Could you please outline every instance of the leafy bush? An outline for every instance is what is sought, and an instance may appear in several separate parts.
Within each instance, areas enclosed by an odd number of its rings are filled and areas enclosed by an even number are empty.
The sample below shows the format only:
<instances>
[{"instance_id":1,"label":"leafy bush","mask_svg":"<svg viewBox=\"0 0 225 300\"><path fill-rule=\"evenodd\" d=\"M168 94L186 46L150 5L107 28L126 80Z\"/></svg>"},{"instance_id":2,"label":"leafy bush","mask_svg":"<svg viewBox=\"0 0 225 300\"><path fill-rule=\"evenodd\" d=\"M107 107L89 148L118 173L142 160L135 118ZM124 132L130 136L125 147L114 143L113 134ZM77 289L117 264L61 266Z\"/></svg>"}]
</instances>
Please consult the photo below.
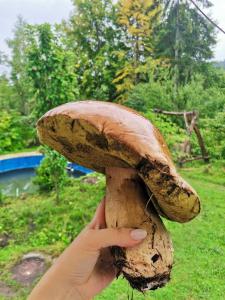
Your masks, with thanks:
<instances>
[{"instance_id":1,"label":"leafy bush","mask_svg":"<svg viewBox=\"0 0 225 300\"><path fill-rule=\"evenodd\" d=\"M67 171L66 170L67 162L65 158L57 152L47 147L43 147L42 150L43 149L45 156L40 165L37 169L36 172L37 176L34 179L34 183L38 185L41 192L42 191L50 191L54 190L56 193L57 202L59 199L59 195L64 185L68 179Z\"/></svg>"},{"instance_id":2,"label":"leafy bush","mask_svg":"<svg viewBox=\"0 0 225 300\"><path fill-rule=\"evenodd\" d=\"M201 117L208 118L206 117L214 118L217 112L222 111L225 105L225 88L220 87L215 84L206 88L205 85L205 79L201 76L196 76L194 80L190 83L184 86L179 89L178 102L181 103L181 108L185 110L195 110L199 112ZM225 85L225 79L224 81L224 87Z\"/></svg>"},{"instance_id":3,"label":"leafy bush","mask_svg":"<svg viewBox=\"0 0 225 300\"><path fill-rule=\"evenodd\" d=\"M224 126L225 122L224 112L225 106L225 72L211 67L208 71L210 78L197 74L190 83L179 87L176 99L176 101L173 101L173 85L171 81L167 80L160 82L151 82L143 84L138 84L131 92L128 99L125 104L130 107L144 113L160 130L164 136L175 159L183 155L181 148L181 144L188 139L184 129L184 122L182 118L178 118L168 117L161 115L156 116L155 114L151 113L154 108L159 108L164 110L189 111L195 110L199 112L199 126L208 151L212 159L224 159L225 151L225 130ZM201 151L199 145L196 135L192 134L190 137L191 151L192 156L201 155Z\"/></svg>"},{"instance_id":4,"label":"leafy bush","mask_svg":"<svg viewBox=\"0 0 225 300\"><path fill-rule=\"evenodd\" d=\"M159 82L151 82L147 83L139 84L134 88L130 94L129 93L128 99L125 103L125 105L134 109L141 112L147 112L153 109L154 108L158 108L167 110L172 109L173 105L173 103L171 103L172 97L172 85L170 81L166 81L162 84Z\"/></svg>"},{"instance_id":5,"label":"leafy bush","mask_svg":"<svg viewBox=\"0 0 225 300\"><path fill-rule=\"evenodd\" d=\"M0 75L0 110L6 110L17 109L18 107L18 101L17 96L15 92L15 88L13 86L10 82L8 78L4 75Z\"/></svg>"},{"instance_id":6,"label":"leafy bush","mask_svg":"<svg viewBox=\"0 0 225 300\"><path fill-rule=\"evenodd\" d=\"M219 113L217 113L214 118L209 118L201 120L201 125L203 129L203 134L206 144L208 150L210 155L213 159L225 159L225 111Z\"/></svg>"},{"instance_id":7,"label":"leafy bush","mask_svg":"<svg viewBox=\"0 0 225 300\"><path fill-rule=\"evenodd\" d=\"M1 112L0 127L0 135L1 139L0 148L0 153L3 153L9 151L14 151L19 150L29 145L32 141L34 135L33 131L34 129L30 126L28 118L20 115L18 112L12 111L9 112L4 110Z\"/></svg>"},{"instance_id":8,"label":"leafy bush","mask_svg":"<svg viewBox=\"0 0 225 300\"><path fill-rule=\"evenodd\" d=\"M171 110L182 111L195 110L199 112L201 118L208 118L206 117L214 118L216 114L224 109L225 105L225 72L213 71L214 76L211 78L197 74L190 83L179 87L176 95L176 99L174 99L174 90L173 81L165 79L159 82L151 81L147 83L139 84L130 92L128 99L124 104L141 112L148 112L155 108L159 108L165 110ZM174 122L180 123L177 120Z\"/></svg>"},{"instance_id":9,"label":"leafy bush","mask_svg":"<svg viewBox=\"0 0 225 300\"><path fill-rule=\"evenodd\" d=\"M160 131L165 139L166 142L171 152L173 158L176 160L182 155L180 146L179 145L184 142L185 139L187 139L187 134L186 136L185 130L180 127L175 123L171 121L171 120L168 116L162 115L158 115L151 112L147 113L143 115L152 122Z\"/></svg>"},{"instance_id":10,"label":"leafy bush","mask_svg":"<svg viewBox=\"0 0 225 300\"><path fill-rule=\"evenodd\" d=\"M0 189L0 205L4 204L3 203L3 194L1 188Z\"/></svg>"}]
</instances>

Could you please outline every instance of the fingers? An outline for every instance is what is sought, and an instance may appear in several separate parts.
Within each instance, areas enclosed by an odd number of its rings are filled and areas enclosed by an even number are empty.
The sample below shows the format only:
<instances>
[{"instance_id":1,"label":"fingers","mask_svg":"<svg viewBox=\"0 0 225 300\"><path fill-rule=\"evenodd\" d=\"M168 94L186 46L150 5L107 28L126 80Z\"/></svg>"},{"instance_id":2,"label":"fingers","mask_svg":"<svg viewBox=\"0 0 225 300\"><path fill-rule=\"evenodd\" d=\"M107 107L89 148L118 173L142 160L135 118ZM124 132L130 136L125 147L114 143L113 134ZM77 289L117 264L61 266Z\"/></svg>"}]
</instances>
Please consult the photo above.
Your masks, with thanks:
<instances>
[{"instance_id":1,"label":"fingers","mask_svg":"<svg viewBox=\"0 0 225 300\"><path fill-rule=\"evenodd\" d=\"M147 233L145 230L141 229L121 228L122 229L112 228L108 228L106 229L102 229L98 230L88 229L83 233L82 242L85 243L88 248L96 251L110 246L131 247L136 245L143 241L147 235Z\"/></svg>"},{"instance_id":2,"label":"fingers","mask_svg":"<svg viewBox=\"0 0 225 300\"><path fill-rule=\"evenodd\" d=\"M100 203L97 208L94 216L92 220L88 226L88 228L93 229L97 229L104 228L106 227L105 220L105 196Z\"/></svg>"},{"instance_id":3,"label":"fingers","mask_svg":"<svg viewBox=\"0 0 225 300\"><path fill-rule=\"evenodd\" d=\"M91 222L83 232L81 236L82 243L85 248L94 250L95 251L111 246L130 247L134 246L138 244L146 238L147 234L146 230L141 229L123 228L106 228L105 217L105 196L100 203Z\"/></svg>"}]
</instances>

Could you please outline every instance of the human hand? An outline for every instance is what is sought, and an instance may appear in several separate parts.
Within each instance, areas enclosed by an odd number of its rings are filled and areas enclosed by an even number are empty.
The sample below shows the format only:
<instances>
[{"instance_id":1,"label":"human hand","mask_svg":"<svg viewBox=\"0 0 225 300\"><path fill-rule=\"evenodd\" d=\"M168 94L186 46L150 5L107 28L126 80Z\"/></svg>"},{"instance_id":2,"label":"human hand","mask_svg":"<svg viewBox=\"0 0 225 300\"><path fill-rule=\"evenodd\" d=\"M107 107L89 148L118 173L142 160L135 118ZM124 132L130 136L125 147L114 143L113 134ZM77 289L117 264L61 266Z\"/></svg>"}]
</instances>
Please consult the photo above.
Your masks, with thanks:
<instances>
[{"instance_id":1,"label":"human hand","mask_svg":"<svg viewBox=\"0 0 225 300\"><path fill-rule=\"evenodd\" d=\"M117 271L115 267L108 247L112 246L131 247L138 245L147 235L146 231L139 229L124 228L118 229L106 228L105 219L105 201L103 199L97 209L94 217L90 224L85 228L64 252L60 256L54 264L43 277L34 289L28 299L31 300L41 299L46 300L67 300L71 299L82 300L89 300L110 284L115 277Z\"/></svg>"}]
</instances>

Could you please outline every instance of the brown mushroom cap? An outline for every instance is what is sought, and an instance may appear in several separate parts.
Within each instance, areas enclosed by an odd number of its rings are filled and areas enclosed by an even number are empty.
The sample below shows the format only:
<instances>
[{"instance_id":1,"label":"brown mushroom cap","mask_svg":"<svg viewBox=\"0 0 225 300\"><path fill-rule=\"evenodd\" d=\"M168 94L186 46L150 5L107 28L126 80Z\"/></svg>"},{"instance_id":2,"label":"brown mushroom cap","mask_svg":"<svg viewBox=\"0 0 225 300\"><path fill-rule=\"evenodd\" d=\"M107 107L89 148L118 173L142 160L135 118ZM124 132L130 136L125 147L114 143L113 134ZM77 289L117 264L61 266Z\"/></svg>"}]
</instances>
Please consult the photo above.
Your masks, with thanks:
<instances>
[{"instance_id":1,"label":"brown mushroom cap","mask_svg":"<svg viewBox=\"0 0 225 300\"><path fill-rule=\"evenodd\" d=\"M184 181L178 174L172 161L169 150L162 136L156 127L148 120L133 110L118 104L108 102L94 101L88 101L72 102L57 107L46 113L37 123L38 134L41 142L48 145L62 154L69 160L99 172L105 173L105 167L117 167L132 168L136 169L150 191L151 198L159 213L171 220L182 222L188 221L195 217L200 211L200 204L198 196L191 186Z\"/></svg>"}]
</instances>

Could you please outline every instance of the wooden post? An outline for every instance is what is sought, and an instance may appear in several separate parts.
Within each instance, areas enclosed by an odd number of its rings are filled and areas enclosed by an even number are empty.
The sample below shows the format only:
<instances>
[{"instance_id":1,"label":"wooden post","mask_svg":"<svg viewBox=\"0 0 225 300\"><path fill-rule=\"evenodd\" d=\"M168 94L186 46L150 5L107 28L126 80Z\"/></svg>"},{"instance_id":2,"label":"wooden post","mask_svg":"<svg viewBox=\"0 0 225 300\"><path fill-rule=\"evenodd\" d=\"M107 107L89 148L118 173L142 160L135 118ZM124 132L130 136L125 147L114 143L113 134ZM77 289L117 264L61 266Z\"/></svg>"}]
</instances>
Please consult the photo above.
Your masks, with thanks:
<instances>
[{"instance_id":1,"label":"wooden post","mask_svg":"<svg viewBox=\"0 0 225 300\"><path fill-rule=\"evenodd\" d=\"M183 158L178 163L182 166L184 162L203 159L207 164L209 161L209 155L206 149L203 138L201 134L200 130L197 125L198 116L198 112L194 111L184 112L172 112L166 111L159 109L154 109L153 112L168 115L183 116L186 128L187 134L190 136L194 130L197 137L198 142L201 150L202 156L195 157L188 159ZM187 142L187 141L188 140L184 141Z\"/></svg>"},{"instance_id":2,"label":"wooden post","mask_svg":"<svg viewBox=\"0 0 225 300\"><path fill-rule=\"evenodd\" d=\"M194 130L198 140L199 144L202 154L204 160L207 164L209 161L209 156L204 143L202 136L198 127L196 123L194 126Z\"/></svg>"}]
</instances>

